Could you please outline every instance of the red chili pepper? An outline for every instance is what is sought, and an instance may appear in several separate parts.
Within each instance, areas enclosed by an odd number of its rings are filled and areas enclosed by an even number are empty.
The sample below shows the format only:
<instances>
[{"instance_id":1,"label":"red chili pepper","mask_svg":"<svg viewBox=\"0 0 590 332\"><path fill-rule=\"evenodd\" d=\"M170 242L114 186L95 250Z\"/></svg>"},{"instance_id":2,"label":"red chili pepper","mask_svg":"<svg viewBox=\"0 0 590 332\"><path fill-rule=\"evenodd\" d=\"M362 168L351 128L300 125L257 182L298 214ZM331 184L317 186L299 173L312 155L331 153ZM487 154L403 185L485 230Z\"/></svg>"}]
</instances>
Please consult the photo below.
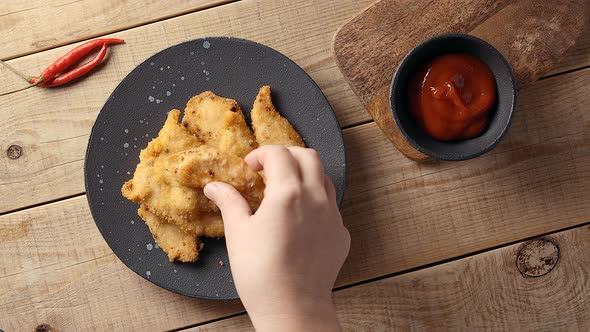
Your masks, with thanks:
<instances>
[{"instance_id":1,"label":"red chili pepper","mask_svg":"<svg viewBox=\"0 0 590 332\"><path fill-rule=\"evenodd\" d=\"M97 66L104 58L107 52L107 45L105 42L102 47L98 54L91 60L78 67L75 68L63 74L57 76L51 80L42 82L43 83L38 84L43 87L54 87L62 85L82 76L86 74ZM36 83L39 77L34 77L30 80L32 84Z\"/></svg>"},{"instance_id":2,"label":"red chili pepper","mask_svg":"<svg viewBox=\"0 0 590 332\"><path fill-rule=\"evenodd\" d=\"M123 43L125 40L114 38L100 38L86 42L73 49L58 59L52 64L44 70L40 76L40 82L49 81L65 70L73 65L89 53L95 48L104 44L105 45ZM33 84L32 79L29 82Z\"/></svg>"}]
</instances>

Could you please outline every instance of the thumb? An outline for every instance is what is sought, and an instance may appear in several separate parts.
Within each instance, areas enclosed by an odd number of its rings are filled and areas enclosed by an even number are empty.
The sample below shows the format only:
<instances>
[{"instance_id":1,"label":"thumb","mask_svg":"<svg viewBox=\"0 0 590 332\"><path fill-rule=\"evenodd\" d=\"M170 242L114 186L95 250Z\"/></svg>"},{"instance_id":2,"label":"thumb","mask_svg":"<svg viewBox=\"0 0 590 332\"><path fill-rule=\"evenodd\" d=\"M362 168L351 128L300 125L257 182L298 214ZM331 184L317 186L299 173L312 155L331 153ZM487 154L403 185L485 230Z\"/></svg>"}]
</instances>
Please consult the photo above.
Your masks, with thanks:
<instances>
[{"instance_id":1,"label":"thumb","mask_svg":"<svg viewBox=\"0 0 590 332\"><path fill-rule=\"evenodd\" d=\"M220 209L226 230L235 227L236 223L242 222L252 215L252 211L248 203L234 187L228 184L221 182L214 182L207 184L204 188L204 192L205 196L215 203Z\"/></svg>"}]
</instances>

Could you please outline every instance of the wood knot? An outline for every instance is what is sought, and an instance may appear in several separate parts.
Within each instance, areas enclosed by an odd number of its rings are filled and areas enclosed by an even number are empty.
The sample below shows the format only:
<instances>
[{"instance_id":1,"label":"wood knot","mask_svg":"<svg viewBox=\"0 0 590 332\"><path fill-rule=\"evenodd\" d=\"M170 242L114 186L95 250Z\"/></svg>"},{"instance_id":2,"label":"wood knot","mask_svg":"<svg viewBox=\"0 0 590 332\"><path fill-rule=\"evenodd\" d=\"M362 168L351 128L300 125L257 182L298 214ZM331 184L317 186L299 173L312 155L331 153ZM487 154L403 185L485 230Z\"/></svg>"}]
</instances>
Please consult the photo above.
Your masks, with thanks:
<instances>
[{"instance_id":1,"label":"wood knot","mask_svg":"<svg viewBox=\"0 0 590 332\"><path fill-rule=\"evenodd\" d=\"M559 260L559 247L552 241L545 239L536 239L538 240L533 240L524 245L517 254L517 268L524 277L540 277L546 275L554 269Z\"/></svg>"},{"instance_id":2,"label":"wood knot","mask_svg":"<svg viewBox=\"0 0 590 332\"><path fill-rule=\"evenodd\" d=\"M49 324L41 324L37 326L34 331L37 332L55 332L56 330L52 328Z\"/></svg>"},{"instance_id":3,"label":"wood knot","mask_svg":"<svg viewBox=\"0 0 590 332\"><path fill-rule=\"evenodd\" d=\"M13 159L13 160L17 159L21 157L23 152L23 148L21 146L17 145L11 145L7 150L7 152L6 152L9 159Z\"/></svg>"}]
</instances>

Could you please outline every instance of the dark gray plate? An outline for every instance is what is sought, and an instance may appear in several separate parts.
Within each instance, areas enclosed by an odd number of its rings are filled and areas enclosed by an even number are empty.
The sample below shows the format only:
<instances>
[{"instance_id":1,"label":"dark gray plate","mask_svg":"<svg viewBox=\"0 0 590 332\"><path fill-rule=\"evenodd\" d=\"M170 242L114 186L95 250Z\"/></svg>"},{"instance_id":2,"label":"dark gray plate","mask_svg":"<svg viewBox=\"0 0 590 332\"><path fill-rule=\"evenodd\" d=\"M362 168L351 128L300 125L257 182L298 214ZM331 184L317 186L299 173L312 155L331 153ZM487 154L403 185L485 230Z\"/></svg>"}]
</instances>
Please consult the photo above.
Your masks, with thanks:
<instances>
[{"instance_id":1,"label":"dark gray plate","mask_svg":"<svg viewBox=\"0 0 590 332\"><path fill-rule=\"evenodd\" d=\"M147 227L136 213L138 205L124 199L119 192L122 184L131 177L139 160L139 153L158 132L165 120L167 112L174 108L183 109L189 98L203 91L210 90L219 95L237 99L250 122L249 113L260 86L271 85L274 105L296 128L308 146L317 150L325 163L326 171L336 185L338 201L342 201L345 184L345 153L341 130L329 103L313 80L299 67L285 56L270 48L250 41L232 38L207 38L186 42L161 51L138 66L122 81L109 98L96 119L88 145L85 166L86 190L90 208L96 224L107 243L123 263L142 277L162 287L187 296L216 299L232 299L238 297L233 284L224 239L205 239L205 247L197 263L170 263L161 249L157 248Z\"/></svg>"}]
</instances>

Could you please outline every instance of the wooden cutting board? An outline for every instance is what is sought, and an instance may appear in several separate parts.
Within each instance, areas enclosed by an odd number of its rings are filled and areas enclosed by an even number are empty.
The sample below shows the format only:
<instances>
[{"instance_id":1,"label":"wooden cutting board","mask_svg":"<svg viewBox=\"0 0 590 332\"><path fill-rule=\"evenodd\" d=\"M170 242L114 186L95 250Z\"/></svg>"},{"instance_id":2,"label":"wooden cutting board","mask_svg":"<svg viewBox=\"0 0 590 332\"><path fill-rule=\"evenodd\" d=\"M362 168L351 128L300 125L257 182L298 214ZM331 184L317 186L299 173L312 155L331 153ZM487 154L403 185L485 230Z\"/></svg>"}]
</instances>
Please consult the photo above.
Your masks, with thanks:
<instances>
[{"instance_id":1,"label":"wooden cutting board","mask_svg":"<svg viewBox=\"0 0 590 332\"><path fill-rule=\"evenodd\" d=\"M507 59L512 66L519 88L530 84L552 68L575 43L587 24L590 7L590 0L515 0L452 0L382 0L375 3L343 26L336 34L334 42L335 59L344 76L375 121L397 148L410 159L421 161L430 159L416 150L403 138L394 121L390 110L389 93L390 83L397 65L410 50L422 41L436 35L448 33L466 33L482 38L497 48Z\"/></svg>"}]
</instances>

